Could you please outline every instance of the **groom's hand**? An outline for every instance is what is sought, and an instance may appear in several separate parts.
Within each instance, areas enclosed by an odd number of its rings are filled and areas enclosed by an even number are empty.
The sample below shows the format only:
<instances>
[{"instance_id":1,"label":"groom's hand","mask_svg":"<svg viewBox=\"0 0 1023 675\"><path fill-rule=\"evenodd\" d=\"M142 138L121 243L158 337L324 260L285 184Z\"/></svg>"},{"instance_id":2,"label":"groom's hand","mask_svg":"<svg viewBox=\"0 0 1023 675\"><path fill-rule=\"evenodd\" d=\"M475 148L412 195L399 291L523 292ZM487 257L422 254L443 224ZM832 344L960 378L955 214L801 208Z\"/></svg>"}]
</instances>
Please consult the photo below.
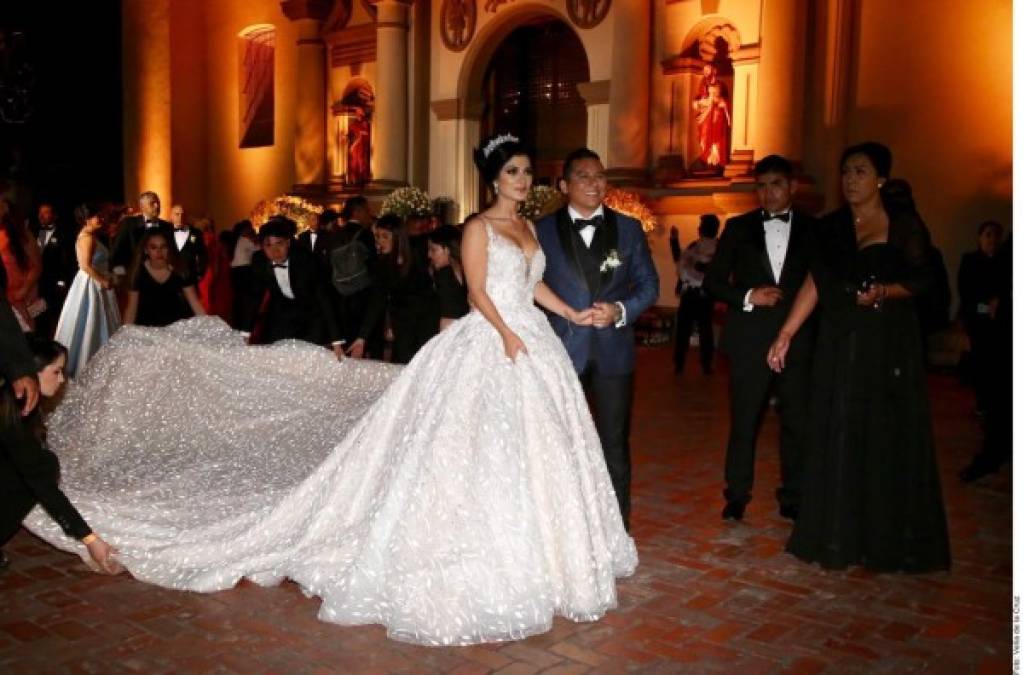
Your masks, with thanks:
<instances>
[{"instance_id":1,"label":"groom's hand","mask_svg":"<svg viewBox=\"0 0 1023 675\"><path fill-rule=\"evenodd\" d=\"M574 324L582 326L589 326L593 325L594 310L591 307L580 311L569 310L570 312L567 317Z\"/></svg>"},{"instance_id":2,"label":"groom's hand","mask_svg":"<svg viewBox=\"0 0 1023 675\"><path fill-rule=\"evenodd\" d=\"M611 303L598 302L593 304L592 308L593 314L593 325L598 328L605 328L614 324L617 317L617 313L615 305Z\"/></svg>"}]
</instances>

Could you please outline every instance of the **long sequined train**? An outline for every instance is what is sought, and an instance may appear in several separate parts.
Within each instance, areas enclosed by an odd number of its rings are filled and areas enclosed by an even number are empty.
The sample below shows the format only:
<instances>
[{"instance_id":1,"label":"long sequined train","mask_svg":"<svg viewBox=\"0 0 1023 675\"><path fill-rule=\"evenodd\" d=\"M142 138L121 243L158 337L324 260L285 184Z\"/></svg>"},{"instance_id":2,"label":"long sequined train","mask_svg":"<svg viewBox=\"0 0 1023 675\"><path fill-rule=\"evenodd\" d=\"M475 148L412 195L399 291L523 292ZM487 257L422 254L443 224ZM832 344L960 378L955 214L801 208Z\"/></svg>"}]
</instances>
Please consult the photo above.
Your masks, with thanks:
<instances>
[{"instance_id":1,"label":"long sequined train","mask_svg":"<svg viewBox=\"0 0 1023 675\"><path fill-rule=\"evenodd\" d=\"M391 638L424 644L466 644L517 639L549 630L554 614L581 621L597 619L616 604L615 577L631 575L638 561L633 541L625 532L586 401L566 353L531 296L545 265L542 251L528 261L519 248L490 231L487 289L506 322L523 340L529 352L514 364L506 358L497 331L474 311L430 341L406 368L351 359L338 364L328 351L293 341L269 347L245 347L240 336L214 318L192 319L164 329L125 327L95 358L49 420L51 445L62 461L64 489L90 524L120 550L120 560L137 579L167 587L205 592L229 588L244 577L268 586L288 577L322 600L319 618L341 624L384 623ZM25 522L33 532L63 549L84 553L38 508Z\"/></svg>"}]
</instances>

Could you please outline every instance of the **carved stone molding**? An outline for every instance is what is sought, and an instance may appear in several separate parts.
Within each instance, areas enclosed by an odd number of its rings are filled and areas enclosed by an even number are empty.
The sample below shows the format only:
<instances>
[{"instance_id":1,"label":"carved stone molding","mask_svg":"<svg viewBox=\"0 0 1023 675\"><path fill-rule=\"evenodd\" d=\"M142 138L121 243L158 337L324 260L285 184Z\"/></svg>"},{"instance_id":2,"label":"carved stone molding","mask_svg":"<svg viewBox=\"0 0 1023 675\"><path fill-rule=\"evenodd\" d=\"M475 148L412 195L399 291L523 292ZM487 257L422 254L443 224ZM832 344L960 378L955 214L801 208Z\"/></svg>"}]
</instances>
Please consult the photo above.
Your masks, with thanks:
<instances>
[{"instance_id":1,"label":"carved stone molding","mask_svg":"<svg viewBox=\"0 0 1023 675\"><path fill-rule=\"evenodd\" d=\"M443 43L450 50L455 52L462 51L472 39L476 28L477 17L475 0L443 0L440 13L439 31Z\"/></svg>"},{"instance_id":2,"label":"carved stone molding","mask_svg":"<svg viewBox=\"0 0 1023 675\"><path fill-rule=\"evenodd\" d=\"M580 28L587 29L595 27L601 23L608 14L611 4L611 0L566 0L568 14L572 22Z\"/></svg>"}]
</instances>

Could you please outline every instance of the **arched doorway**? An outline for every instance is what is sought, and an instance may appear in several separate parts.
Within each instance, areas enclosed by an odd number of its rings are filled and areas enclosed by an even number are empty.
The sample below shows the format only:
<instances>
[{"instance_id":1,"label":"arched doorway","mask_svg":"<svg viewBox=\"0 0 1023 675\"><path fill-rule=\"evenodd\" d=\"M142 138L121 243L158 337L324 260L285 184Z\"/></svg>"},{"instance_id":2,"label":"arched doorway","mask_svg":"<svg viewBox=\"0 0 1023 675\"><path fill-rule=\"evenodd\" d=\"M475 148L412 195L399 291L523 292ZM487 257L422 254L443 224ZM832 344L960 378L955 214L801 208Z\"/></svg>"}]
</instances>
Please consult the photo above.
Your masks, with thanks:
<instances>
[{"instance_id":1,"label":"arched doorway","mask_svg":"<svg viewBox=\"0 0 1023 675\"><path fill-rule=\"evenodd\" d=\"M515 29L499 45L488 63L483 79L480 133L482 139L496 132L514 132L534 154L536 182L554 185L560 172L562 158L573 149L587 144L587 106L577 90L577 84L590 81L588 60L583 46L573 29L560 19L538 18Z\"/></svg>"}]
</instances>

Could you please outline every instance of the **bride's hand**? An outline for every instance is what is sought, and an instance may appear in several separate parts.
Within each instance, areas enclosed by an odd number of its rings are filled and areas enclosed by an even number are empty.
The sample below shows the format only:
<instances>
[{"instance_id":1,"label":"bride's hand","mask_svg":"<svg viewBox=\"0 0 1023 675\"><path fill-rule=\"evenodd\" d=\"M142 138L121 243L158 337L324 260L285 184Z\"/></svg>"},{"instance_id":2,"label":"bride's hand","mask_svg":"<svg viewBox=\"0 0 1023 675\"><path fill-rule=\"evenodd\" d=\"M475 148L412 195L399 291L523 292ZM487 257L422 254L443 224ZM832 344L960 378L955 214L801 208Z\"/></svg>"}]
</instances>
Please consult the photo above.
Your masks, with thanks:
<instances>
[{"instance_id":1,"label":"bride's hand","mask_svg":"<svg viewBox=\"0 0 1023 675\"><path fill-rule=\"evenodd\" d=\"M782 372L785 365L785 358L789 349L791 340L791 335L781 330L768 351L767 359L767 363L770 369L778 373Z\"/></svg>"},{"instance_id":2,"label":"bride's hand","mask_svg":"<svg viewBox=\"0 0 1023 675\"><path fill-rule=\"evenodd\" d=\"M118 551L98 536L86 546L90 556L95 563L97 570L106 574L113 575L119 574L125 570L112 556L116 555Z\"/></svg>"},{"instance_id":3,"label":"bride's hand","mask_svg":"<svg viewBox=\"0 0 1023 675\"><path fill-rule=\"evenodd\" d=\"M566 318L574 324L582 326L592 326L594 321L594 308L588 308L581 311L576 311L573 309L569 309Z\"/></svg>"},{"instance_id":4,"label":"bride's hand","mask_svg":"<svg viewBox=\"0 0 1023 675\"><path fill-rule=\"evenodd\" d=\"M519 352L526 354L528 353L522 340L512 331L507 331L502 337L506 356L514 362Z\"/></svg>"}]
</instances>

